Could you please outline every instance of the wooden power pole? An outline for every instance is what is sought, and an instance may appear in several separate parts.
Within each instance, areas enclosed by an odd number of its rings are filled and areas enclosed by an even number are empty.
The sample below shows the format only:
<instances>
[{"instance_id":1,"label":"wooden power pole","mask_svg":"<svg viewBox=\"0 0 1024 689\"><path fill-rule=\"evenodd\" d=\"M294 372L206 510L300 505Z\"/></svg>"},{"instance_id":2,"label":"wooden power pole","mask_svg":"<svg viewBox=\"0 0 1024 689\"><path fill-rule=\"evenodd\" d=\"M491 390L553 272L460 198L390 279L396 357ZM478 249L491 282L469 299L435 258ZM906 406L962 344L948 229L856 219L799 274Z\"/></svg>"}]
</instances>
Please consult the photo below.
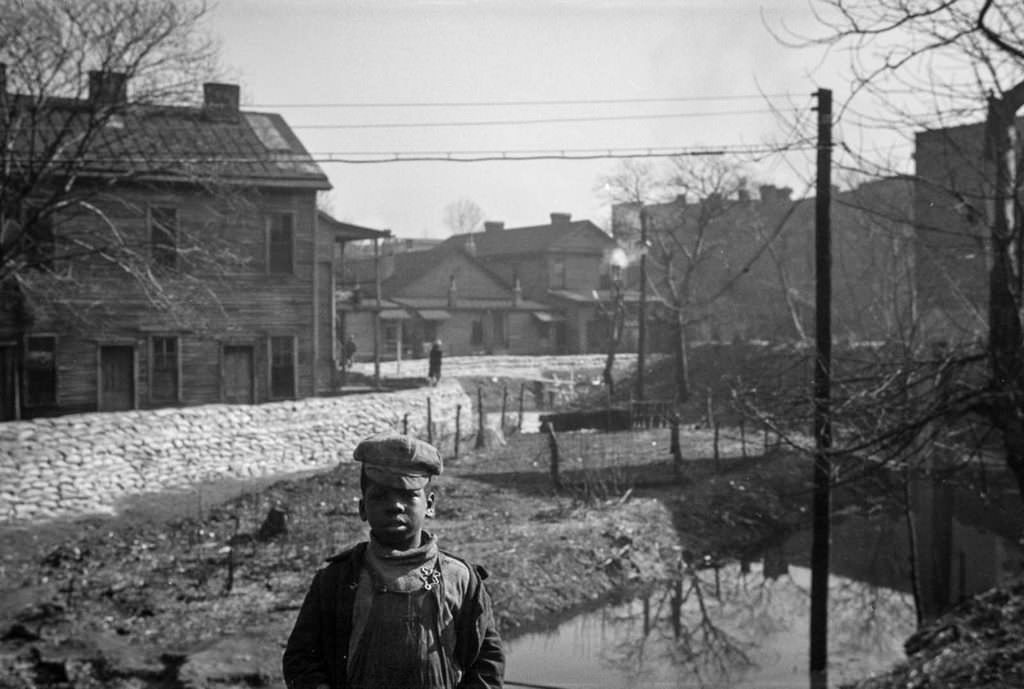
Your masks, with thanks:
<instances>
[{"instance_id":1,"label":"wooden power pole","mask_svg":"<svg viewBox=\"0 0 1024 689\"><path fill-rule=\"evenodd\" d=\"M647 254L647 239L648 225L647 212L645 206L641 205L640 212L641 236L641 249L639 277L640 285L638 312L637 365L637 371L635 397L638 401L643 401L645 397L645 383L644 379L646 360L646 292L647 272L646 268Z\"/></svg>"},{"instance_id":2,"label":"wooden power pole","mask_svg":"<svg viewBox=\"0 0 1024 689\"><path fill-rule=\"evenodd\" d=\"M813 521L811 565L810 662L811 688L815 689L827 687L828 646L828 591L830 556L830 496L832 432L830 402L831 371L831 252L830 205L831 200L832 92L828 89L818 89L816 93L818 118L817 175L815 213L816 349L813 390L813 432L815 440L813 483Z\"/></svg>"}]
</instances>

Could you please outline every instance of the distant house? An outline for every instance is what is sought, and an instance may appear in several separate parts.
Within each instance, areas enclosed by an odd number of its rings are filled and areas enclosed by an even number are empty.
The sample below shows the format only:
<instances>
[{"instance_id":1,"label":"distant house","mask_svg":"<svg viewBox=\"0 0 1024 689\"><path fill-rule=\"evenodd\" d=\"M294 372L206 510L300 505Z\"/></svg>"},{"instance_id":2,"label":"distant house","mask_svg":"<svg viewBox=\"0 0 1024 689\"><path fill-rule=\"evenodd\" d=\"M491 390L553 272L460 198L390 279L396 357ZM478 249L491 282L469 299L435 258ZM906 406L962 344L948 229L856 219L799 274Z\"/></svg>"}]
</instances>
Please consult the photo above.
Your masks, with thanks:
<instances>
[{"instance_id":1,"label":"distant house","mask_svg":"<svg viewBox=\"0 0 1024 689\"><path fill-rule=\"evenodd\" d=\"M994 167L987 154L985 124L977 123L917 132L915 139L914 228L917 255L921 318L930 335L940 339L961 340L986 336L988 325L988 284L991 253L989 246L989 226L994 186ZM1017 118L1018 142L1024 137L1024 118ZM1024 193L1020 194L1017 204L1024 203Z\"/></svg>"},{"instance_id":2,"label":"distant house","mask_svg":"<svg viewBox=\"0 0 1024 689\"><path fill-rule=\"evenodd\" d=\"M399 253L387 257L381 263L381 304L377 305L373 289L374 265L372 261L350 261L347 274L359 285L368 284L370 288L362 291L358 300L341 300L339 308L346 332L352 333L360 352L372 352L373 341L366 336L373 333L373 319L379 314L381 326L381 352L384 359L425 357L431 341L441 340L447 355L461 355L491 353L536 354L557 352L557 343L551 324L558 317L543 303L524 298L520 284L509 283L458 245L446 243L428 252Z\"/></svg>"},{"instance_id":3,"label":"distant house","mask_svg":"<svg viewBox=\"0 0 1024 689\"><path fill-rule=\"evenodd\" d=\"M609 254L619 246L614 239L589 220L573 221L569 213L552 213L548 224L506 229L503 222L485 221L483 232L452 235L441 246L461 248L509 284L519 283L524 298L547 304L555 350L562 353L601 352L607 347L603 326L602 306L607 302L609 288Z\"/></svg>"},{"instance_id":4,"label":"distant house","mask_svg":"<svg viewBox=\"0 0 1024 689\"><path fill-rule=\"evenodd\" d=\"M813 336L815 281L814 245L815 198L791 199L791 189L764 184L756 197L744 192L730 198L689 199L681 196L665 203L647 204L649 248L647 271L652 290L685 305L689 340L775 339L788 340ZM833 268L833 331L837 337L859 340L887 338L906 325L913 307L913 260L910 181L903 178L886 178L833 194L831 216ZM613 206L613 233L625 247L637 247L640 233L640 203ZM659 246L687 248L693 260L677 256L670 274ZM673 295L666 281L679 283L689 269L688 298ZM699 251L694 249L696 237L702 238Z\"/></svg>"},{"instance_id":5,"label":"distant house","mask_svg":"<svg viewBox=\"0 0 1024 689\"><path fill-rule=\"evenodd\" d=\"M186 295L187 319L161 301L164 295L140 294L132 282L97 256L67 266L57 261L52 275L76 279L77 291L60 303L26 302L9 293L0 303L0 420L73 412L119 410L217 402L250 403L312 396L330 389L335 368L333 267L335 242L379 235L343 225L316 212L316 193L331 188L326 177L279 114L239 110L239 88L229 84L206 84L201 106L156 106L127 102L127 86L115 73L98 72L91 75L89 100L53 99L51 112L89 113L93 98L112 98L118 112L91 149L77 184L101 187L88 213L74 207L52 218L52 242L56 246L103 223L148 256L149 269L161 275L168 295ZM189 251L221 251L230 258L219 275L190 271Z\"/></svg>"}]
</instances>

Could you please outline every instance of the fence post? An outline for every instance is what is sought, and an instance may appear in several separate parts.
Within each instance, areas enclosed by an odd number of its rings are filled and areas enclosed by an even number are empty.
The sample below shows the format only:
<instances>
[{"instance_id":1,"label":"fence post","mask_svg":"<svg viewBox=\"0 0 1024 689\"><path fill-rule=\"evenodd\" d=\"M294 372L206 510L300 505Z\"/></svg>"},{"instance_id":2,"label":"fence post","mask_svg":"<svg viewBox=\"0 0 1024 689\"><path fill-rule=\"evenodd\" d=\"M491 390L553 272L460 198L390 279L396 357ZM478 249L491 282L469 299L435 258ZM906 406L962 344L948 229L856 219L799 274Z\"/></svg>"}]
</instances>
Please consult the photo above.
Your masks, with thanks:
<instances>
[{"instance_id":1,"label":"fence post","mask_svg":"<svg viewBox=\"0 0 1024 689\"><path fill-rule=\"evenodd\" d=\"M454 459L458 459L460 448L461 424L461 404L456 405L455 422L454 453Z\"/></svg>"},{"instance_id":2,"label":"fence post","mask_svg":"<svg viewBox=\"0 0 1024 689\"><path fill-rule=\"evenodd\" d=\"M522 383L521 385L519 397L519 411L517 427L517 432L522 432L523 421L525 401L525 393L526 383Z\"/></svg>"},{"instance_id":3,"label":"fence post","mask_svg":"<svg viewBox=\"0 0 1024 689\"><path fill-rule=\"evenodd\" d=\"M769 432L768 427L766 424L763 429L763 435L762 454L767 454L769 446Z\"/></svg>"},{"instance_id":4,"label":"fence post","mask_svg":"<svg viewBox=\"0 0 1024 689\"><path fill-rule=\"evenodd\" d=\"M403 417L403 432L402 430L403 435L408 435L408 428L409 414L410 413L406 412ZM428 405L429 403L429 397L428 399Z\"/></svg>"},{"instance_id":5,"label":"fence post","mask_svg":"<svg viewBox=\"0 0 1024 689\"><path fill-rule=\"evenodd\" d=\"M715 461L716 471L720 465L718 463L720 458L719 439L719 426L716 420L714 424L713 456Z\"/></svg>"},{"instance_id":6,"label":"fence post","mask_svg":"<svg viewBox=\"0 0 1024 689\"><path fill-rule=\"evenodd\" d=\"M482 387L478 387L478 399L477 403L478 411L478 429L475 446L478 449L485 447L485 418L483 406L483 398Z\"/></svg>"},{"instance_id":7,"label":"fence post","mask_svg":"<svg viewBox=\"0 0 1024 689\"><path fill-rule=\"evenodd\" d=\"M550 454L550 474L553 486L556 491L562 491L562 486L559 471L560 457L558 444L553 425L548 421L543 422L541 430L547 434Z\"/></svg>"},{"instance_id":8,"label":"fence post","mask_svg":"<svg viewBox=\"0 0 1024 689\"><path fill-rule=\"evenodd\" d=\"M427 429L427 437L428 443L433 444L433 434L432 411L432 402L431 397L427 396L427 417L426 421Z\"/></svg>"},{"instance_id":9,"label":"fence post","mask_svg":"<svg viewBox=\"0 0 1024 689\"><path fill-rule=\"evenodd\" d=\"M503 435L505 431L506 416L508 395L508 389L507 384L503 384L503 390L501 412L499 428L500 428Z\"/></svg>"},{"instance_id":10,"label":"fence post","mask_svg":"<svg viewBox=\"0 0 1024 689\"><path fill-rule=\"evenodd\" d=\"M745 420L742 416L740 419L740 428L741 450L741 457L745 459L747 456L746 444L745 427Z\"/></svg>"},{"instance_id":11,"label":"fence post","mask_svg":"<svg viewBox=\"0 0 1024 689\"><path fill-rule=\"evenodd\" d=\"M682 477L682 457L680 443L680 417L677 411L673 411L670 418L671 425L670 440L670 449L673 459L673 465L675 477L679 481Z\"/></svg>"}]
</instances>

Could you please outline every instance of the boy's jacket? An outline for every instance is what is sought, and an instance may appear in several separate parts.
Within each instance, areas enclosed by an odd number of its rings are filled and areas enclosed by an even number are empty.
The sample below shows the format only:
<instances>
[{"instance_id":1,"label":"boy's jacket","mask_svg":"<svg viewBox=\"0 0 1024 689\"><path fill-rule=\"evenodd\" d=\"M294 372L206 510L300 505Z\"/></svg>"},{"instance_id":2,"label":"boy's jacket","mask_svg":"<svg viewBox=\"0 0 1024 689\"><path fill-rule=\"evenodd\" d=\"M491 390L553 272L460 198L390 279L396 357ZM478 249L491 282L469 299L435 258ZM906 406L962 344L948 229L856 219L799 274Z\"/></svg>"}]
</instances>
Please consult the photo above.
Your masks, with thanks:
<instances>
[{"instance_id":1,"label":"boy's jacket","mask_svg":"<svg viewBox=\"0 0 1024 689\"><path fill-rule=\"evenodd\" d=\"M328 560L329 565L317 572L303 602L283 656L283 672L288 689L314 689L319 686L334 689L349 689L347 674L347 660L355 597L367 543L362 542ZM456 629L455 659L464 672L457 689L499 689L503 686L504 655L494 621L490 598L480 582L488 576L485 571L441 550L439 557L463 562L469 569L469 585L454 622Z\"/></svg>"}]
</instances>

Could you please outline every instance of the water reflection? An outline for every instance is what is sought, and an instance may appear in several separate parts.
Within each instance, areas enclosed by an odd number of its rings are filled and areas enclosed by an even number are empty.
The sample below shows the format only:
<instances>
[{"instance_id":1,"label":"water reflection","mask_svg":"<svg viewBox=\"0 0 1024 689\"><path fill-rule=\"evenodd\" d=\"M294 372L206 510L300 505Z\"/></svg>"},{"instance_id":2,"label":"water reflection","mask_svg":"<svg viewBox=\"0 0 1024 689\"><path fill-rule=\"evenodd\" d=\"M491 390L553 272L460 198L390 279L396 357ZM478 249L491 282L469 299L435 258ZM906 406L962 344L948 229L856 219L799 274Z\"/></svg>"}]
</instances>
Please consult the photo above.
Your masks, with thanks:
<instances>
[{"instance_id":1,"label":"water reflection","mask_svg":"<svg viewBox=\"0 0 1024 689\"><path fill-rule=\"evenodd\" d=\"M779 577L766 576L765 566L733 564L718 568L684 568L679 579L647 592L633 601L574 618L552 632L527 635L510 642L507 678L513 682L564 687L658 687L716 689L725 687L759 689L806 686L810 571L801 567L789 567ZM902 640L913 631L912 602L907 594L838 577L831 577L831 654L830 681L833 685L885 668L902 656Z\"/></svg>"}]
</instances>

